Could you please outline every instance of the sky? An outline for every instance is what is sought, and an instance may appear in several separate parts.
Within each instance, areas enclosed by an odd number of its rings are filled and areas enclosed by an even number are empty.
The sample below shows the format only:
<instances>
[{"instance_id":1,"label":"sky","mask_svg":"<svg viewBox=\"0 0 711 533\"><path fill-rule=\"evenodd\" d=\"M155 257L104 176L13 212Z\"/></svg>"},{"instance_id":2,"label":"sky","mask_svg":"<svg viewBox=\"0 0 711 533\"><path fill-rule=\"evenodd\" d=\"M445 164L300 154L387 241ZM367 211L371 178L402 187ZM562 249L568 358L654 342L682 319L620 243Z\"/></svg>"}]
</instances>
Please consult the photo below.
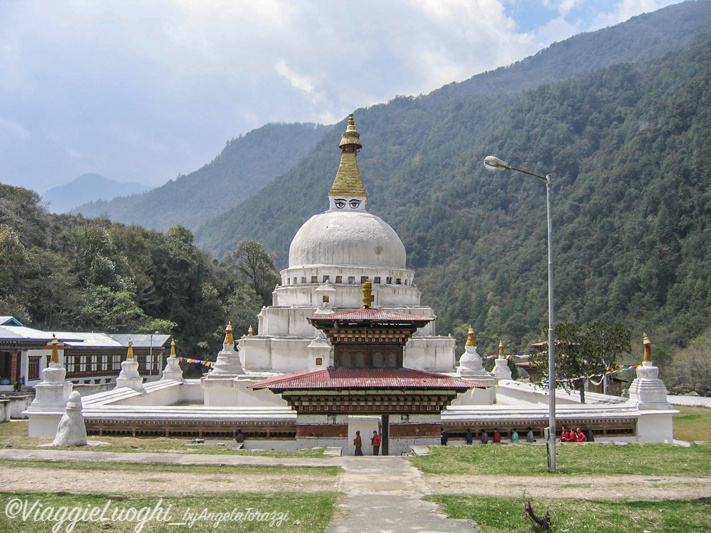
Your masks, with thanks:
<instances>
[{"instance_id":1,"label":"sky","mask_svg":"<svg viewBox=\"0 0 711 533\"><path fill-rule=\"evenodd\" d=\"M92 172L120 181L134 181L155 187L209 163L230 140L270 122L301 122L336 123L355 109L389 101L396 96L426 94L440 87L516 61L575 34L617 24L639 14L656 10L681 0L361 0L354 2L315 0L0 0L0 182L44 191Z\"/></svg>"}]
</instances>

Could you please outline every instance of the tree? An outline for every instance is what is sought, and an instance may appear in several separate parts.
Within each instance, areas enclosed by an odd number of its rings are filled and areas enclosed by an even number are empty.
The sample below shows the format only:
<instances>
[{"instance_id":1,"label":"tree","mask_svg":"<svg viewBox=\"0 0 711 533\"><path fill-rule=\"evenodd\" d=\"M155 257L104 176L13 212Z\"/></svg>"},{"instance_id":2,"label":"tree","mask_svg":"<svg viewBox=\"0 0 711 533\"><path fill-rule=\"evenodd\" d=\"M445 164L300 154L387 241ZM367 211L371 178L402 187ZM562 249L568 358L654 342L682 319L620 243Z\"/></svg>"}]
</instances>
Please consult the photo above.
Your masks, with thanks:
<instances>
[{"instance_id":1,"label":"tree","mask_svg":"<svg viewBox=\"0 0 711 533\"><path fill-rule=\"evenodd\" d=\"M609 324L603 321L596 321L588 324L585 330L578 325L571 322L561 322L555 327L556 349L556 379L572 380L571 386L580 391L581 401L585 403L584 388L585 377L606 371L608 367L614 365L623 355L631 351L631 331L620 323ZM547 346L545 351L539 353L537 359L543 364L547 353Z\"/></svg>"},{"instance_id":2,"label":"tree","mask_svg":"<svg viewBox=\"0 0 711 533\"><path fill-rule=\"evenodd\" d=\"M265 305L271 305L271 292L279 281L279 277L276 271L273 258L261 242L254 240L243 240L238 245L236 249L226 255L224 261L235 273L249 283Z\"/></svg>"}]
</instances>

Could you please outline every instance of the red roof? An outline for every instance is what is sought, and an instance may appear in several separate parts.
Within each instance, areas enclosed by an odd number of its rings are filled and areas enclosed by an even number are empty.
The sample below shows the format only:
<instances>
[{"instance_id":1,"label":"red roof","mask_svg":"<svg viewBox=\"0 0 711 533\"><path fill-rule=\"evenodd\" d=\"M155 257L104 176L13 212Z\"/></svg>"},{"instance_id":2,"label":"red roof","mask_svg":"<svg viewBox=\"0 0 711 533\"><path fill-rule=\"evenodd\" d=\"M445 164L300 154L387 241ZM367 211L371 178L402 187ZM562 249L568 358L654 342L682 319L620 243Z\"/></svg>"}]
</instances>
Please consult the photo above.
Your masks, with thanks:
<instances>
[{"instance_id":1,"label":"red roof","mask_svg":"<svg viewBox=\"0 0 711 533\"><path fill-rule=\"evenodd\" d=\"M364 308L338 312L330 314L315 316L307 318L311 322L333 322L335 321L357 323L370 322L393 323L410 323L414 322L427 323L433 320L433 318L424 316L400 313L380 309Z\"/></svg>"},{"instance_id":2,"label":"red roof","mask_svg":"<svg viewBox=\"0 0 711 533\"><path fill-rule=\"evenodd\" d=\"M276 376L252 385L254 389L289 390L334 389L466 389L489 386L460 378L452 377L437 373L405 368L331 368L300 371L281 376Z\"/></svg>"}]
</instances>

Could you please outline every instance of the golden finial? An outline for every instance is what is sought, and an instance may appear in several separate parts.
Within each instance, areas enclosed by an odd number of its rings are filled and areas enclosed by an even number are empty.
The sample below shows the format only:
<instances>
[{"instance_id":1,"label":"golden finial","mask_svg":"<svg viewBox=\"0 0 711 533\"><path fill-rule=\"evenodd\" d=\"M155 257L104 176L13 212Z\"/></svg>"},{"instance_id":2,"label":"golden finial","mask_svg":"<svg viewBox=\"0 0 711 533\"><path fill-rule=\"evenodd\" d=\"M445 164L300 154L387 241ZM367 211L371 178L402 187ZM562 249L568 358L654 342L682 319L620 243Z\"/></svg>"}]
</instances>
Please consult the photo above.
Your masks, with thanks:
<instances>
[{"instance_id":1,"label":"golden finial","mask_svg":"<svg viewBox=\"0 0 711 533\"><path fill-rule=\"evenodd\" d=\"M346 145L354 145L358 149L362 148L359 138L359 134L356 129L354 121L354 116L352 112L349 116L348 124L345 132L343 133L342 138L339 144L339 147L343 147Z\"/></svg>"},{"instance_id":2,"label":"golden finial","mask_svg":"<svg viewBox=\"0 0 711 533\"><path fill-rule=\"evenodd\" d=\"M643 362L651 362L652 360L651 356L652 352L651 342L646 333L644 334L643 335L643 339L644 353Z\"/></svg>"},{"instance_id":3,"label":"golden finial","mask_svg":"<svg viewBox=\"0 0 711 533\"><path fill-rule=\"evenodd\" d=\"M503 350L503 343L500 339L499 348L499 357L502 358L504 357Z\"/></svg>"},{"instance_id":4,"label":"golden finial","mask_svg":"<svg viewBox=\"0 0 711 533\"><path fill-rule=\"evenodd\" d=\"M133 341L130 339L129 338L127 356L127 360L132 360L134 359L133 346Z\"/></svg>"},{"instance_id":5,"label":"golden finial","mask_svg":"<svg viewBox=\"0 0 711 533\"><path fill-rule=\"evenodd\" d=\"M248 335L250 336L254 336L254 331L252 325L250 325L248 331Z\"/></svg>"},{"instance_id":6,"label":"golden finial","mask_svg":"<svg viewBox=\"0 0 711 533\"><path fill-rule=\"evenodd\" d=\"M176 355L176 344L174 338L171 341L171 351L170 353L171 357L175 357Z\"/></svg>"},{"instance_id":7,"label":"golden finial","mask_svg":"<svg viewBox=\"0 0 711 533\"><path fill-rule=\"evenodd\" d=\"M353 117L351 113L347 128L343 135L339 145L342 151L340 164L330 192L329 196L363 197L367 198L367 194L362 182L357 162L357 152L362 146L359 139L359 134L356 130Z\"/></svg>"},{"instance_id":8,"label":"golden finial","mask_svg":"<svg viewBox=\"0 0 711 533\"><path fill-rule=\"evenodd\" d=\"M369 308L374 300L374 298L372 295L372 285L370 281L366 280L363 284L363 308Z\"/></svg>"},{"instance_id":9,"label":"golden finial","mask_svg":"<svg viewBox=\"0 0 711 533\"><path fill-rule=\"evenodd\" d=\"M234 338L233 338L231 322L229 322L226 328L226 332L223 344L234 344Z\"/></svg>"},{"instance_id":10,"label":"golden finial","mask_svg":"<svg viewBox=\"0 0 711 533\"><path fill-rule=\"evenodd\" d=\"M52 348L51 354L50 363L59 363L58 352L58 347L59 341L57 340L55 335L53 333L53 338L51 342Z\"/></svg>"},{"instance_id":11,"label":"golden finial","mask_svg":"<svg viewBox=\"0 0 711 533\"><path fill-rule=\"evenodd\" d=\"M476 346L476 342L474 336L474 331L472 326L470 324L468 331L468 335L467 340L465 344L465 346Z\"/></svg>"}]
</instances>

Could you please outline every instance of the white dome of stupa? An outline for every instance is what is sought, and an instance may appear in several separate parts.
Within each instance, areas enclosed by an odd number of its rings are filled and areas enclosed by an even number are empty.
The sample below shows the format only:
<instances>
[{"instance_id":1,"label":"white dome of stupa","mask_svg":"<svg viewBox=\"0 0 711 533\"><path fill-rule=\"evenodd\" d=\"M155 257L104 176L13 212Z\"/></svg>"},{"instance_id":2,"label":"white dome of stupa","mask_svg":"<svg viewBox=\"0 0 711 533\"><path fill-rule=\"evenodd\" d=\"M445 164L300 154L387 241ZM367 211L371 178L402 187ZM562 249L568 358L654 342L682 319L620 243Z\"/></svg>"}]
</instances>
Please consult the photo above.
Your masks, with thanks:
<instances>
[{"instance_id":1,"label":"white dome of stupa","mask_svg":"<svg viewBox=\"0 0 711 533\"><path fill-rule=\"evenodd\" d=\"M377 216L364 211L329 211L312 217L300 228L291 243L289 254L289 268L313 265L350 265L397 268L406 268L406 253L404 245L392 227Z\"/></svg>"}]
</instances>

